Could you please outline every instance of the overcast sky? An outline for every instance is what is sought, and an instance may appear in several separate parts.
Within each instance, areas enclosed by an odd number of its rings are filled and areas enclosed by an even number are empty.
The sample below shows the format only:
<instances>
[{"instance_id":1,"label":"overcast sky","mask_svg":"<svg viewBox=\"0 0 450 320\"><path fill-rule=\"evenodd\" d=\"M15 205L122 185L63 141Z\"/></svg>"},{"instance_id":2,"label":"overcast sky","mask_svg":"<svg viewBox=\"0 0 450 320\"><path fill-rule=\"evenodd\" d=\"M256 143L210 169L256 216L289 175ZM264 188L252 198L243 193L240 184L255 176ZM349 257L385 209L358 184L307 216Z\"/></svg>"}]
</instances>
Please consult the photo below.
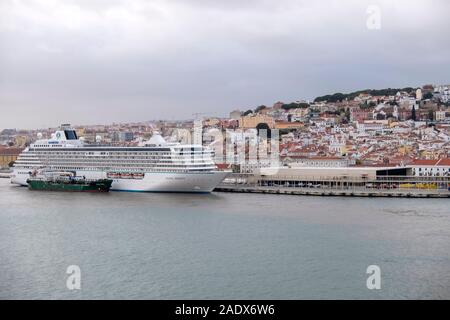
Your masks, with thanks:
<instances>
[{"instance_id":1,"label":"overcast sky","mask_svg":"<svg viewBox=\"0 0 450 320\"><path fill-rule=\"evenodd\" d=\"M358 0L315 1L291 0L131 0L0 0L0 128L42 128L68 122L74 124L107 123L159 119L193 119L193 113L222 116L235 109L245 110L262 104L271 105L278 100L289 102L301 99L312 99L319 95L370 88L417 86L427 83L441 84L450 82L449 1L409 0L364 1ZM380 29L368 29L368 5L376 5L381 11Z\"/></svg>"}]
</instances>

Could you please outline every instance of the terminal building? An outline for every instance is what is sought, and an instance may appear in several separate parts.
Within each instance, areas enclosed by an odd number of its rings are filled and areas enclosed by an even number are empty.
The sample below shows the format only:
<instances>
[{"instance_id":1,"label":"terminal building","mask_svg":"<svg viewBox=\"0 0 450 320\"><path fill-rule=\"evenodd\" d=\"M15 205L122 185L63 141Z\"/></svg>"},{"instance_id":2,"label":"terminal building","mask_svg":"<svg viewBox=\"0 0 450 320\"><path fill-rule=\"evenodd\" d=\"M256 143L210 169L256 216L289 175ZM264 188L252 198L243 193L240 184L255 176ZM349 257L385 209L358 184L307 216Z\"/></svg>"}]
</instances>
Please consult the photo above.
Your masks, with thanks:
<instances>
[{"instance_id":1,"label":"terminal building","mask_svg":"<svg viewBox=\"0 0 450 320\"><path fill-rule=\"evenodd\" d=\"M437 167L433 169L428 169L428 174L420 175L416 174L420 168L425 169L414 165L398 167L364 167L360 166L346 167L278 167L261 168L254 171L253 174L240 177L244 179L243 183L256 186L279 187L290 187L339 188L355 189L362 188L395 189L401 188L440 189L448 189L450 182L449 165L445 164L445 168Z\"/></svg>"},{"instance_id":2,"label":"terminal building","mask_svg":"<svg viewBox=\"0 0 450 320\"><path fill-rule=\"evenodd\" d=\"M450 176L450 159L446 159L430 160L425 160L419 159L414 161L409 167L412 175L417 176Z\"/></svg>"},{"instance_id":3,"label":"terminal building","mask_svg":"<svg viewBox=\"0 0 450 320\"><path fill-rule=\"evenodd\" d=\"M321 180L340 179L344 178L351 179L375 179L380 176L408 176L409 174L410 168L406 167L361 167L357 166L351 167L319 167L306 166L302 167L290 167L268 168L260 168L255 174L263 177L282 178L290 178L294 179L298 178L303 179L313 179Z\"/></svg>"}]
</instances>

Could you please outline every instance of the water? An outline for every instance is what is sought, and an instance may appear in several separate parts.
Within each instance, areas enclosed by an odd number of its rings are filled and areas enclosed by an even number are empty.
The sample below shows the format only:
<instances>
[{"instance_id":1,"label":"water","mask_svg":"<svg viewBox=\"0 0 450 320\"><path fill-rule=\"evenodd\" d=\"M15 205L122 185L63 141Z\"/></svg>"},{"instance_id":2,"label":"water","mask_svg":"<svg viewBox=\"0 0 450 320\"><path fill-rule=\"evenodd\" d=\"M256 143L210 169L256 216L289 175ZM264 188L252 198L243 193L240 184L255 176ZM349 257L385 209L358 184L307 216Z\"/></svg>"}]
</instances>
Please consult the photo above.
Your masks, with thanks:
<instances>
[{"instance_id":1,"label":"water","mask_svg":"<svg viewBox=\"0 0 450 320\"><path fill-rule=\"evenodd\" d=\"M118 193L90 194L35 192L10 185L8 180L0 178L0 299L283 299L325 298L360 299L450 299L450 212L448 199L388 199L321 197L220 193L206 195ZM366 286L366 267L374 264L381 267L381 290L368 290ZM66 287L68 265L78 265L81 269L81 290L70 291Z\"/></svg>"}]
</instances>

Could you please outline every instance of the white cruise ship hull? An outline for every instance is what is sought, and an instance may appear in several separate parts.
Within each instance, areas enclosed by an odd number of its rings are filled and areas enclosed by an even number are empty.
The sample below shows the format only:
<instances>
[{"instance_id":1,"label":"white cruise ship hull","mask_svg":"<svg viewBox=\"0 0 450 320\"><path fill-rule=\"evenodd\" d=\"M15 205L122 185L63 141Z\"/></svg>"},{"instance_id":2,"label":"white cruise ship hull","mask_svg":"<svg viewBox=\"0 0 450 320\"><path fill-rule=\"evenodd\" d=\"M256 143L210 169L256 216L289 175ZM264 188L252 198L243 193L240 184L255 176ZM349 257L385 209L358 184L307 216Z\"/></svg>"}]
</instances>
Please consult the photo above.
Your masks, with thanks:
<instances>
[{"instance_id":1,"label":"white cruise ship hull","mask_svg":"<svg viewBox=\"0 0 450 320\"><path fill-rule=\"evenodd\" d=\"M111 189L113 191L144 192L166 192L207 193L212 192L225 178L230 172L216 171L205 173L180 173L154 172L146 173L143 179L113 179L113 183ZM11 183L20 185L27 186L26 180L29 178L29 173L23 172L15 171L11 179ZM76 171L77 176L84 176L88 179L98 179L107 177L106 172L86 171Z\"/></svg>"}]
</instances>

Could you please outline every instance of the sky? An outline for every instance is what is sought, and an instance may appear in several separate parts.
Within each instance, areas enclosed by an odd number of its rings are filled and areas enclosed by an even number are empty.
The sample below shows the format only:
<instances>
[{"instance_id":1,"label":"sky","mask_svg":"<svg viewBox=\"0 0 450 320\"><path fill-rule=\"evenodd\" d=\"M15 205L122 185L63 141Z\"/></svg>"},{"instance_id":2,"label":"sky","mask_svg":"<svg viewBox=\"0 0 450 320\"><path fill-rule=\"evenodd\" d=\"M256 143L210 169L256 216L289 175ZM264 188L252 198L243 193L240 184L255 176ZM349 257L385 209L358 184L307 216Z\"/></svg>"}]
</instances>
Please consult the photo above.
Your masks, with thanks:
<instances>
[{"instance_id":1,"label":"sky","mask_svg":"<svg viewBox=\"0 0 450 320\"><path fill-rule=\"evenodd\" d=\"M61 123L84 124L97 124L165 119L170 120L195 118L195 112L208 116L227 116L231 110L246 110L263 104L271 106L276 101L291 102L337 92L349 92L360 89L415 86L450 83L450 44L448 40L450 0L324 0L320 1L286 0L127 0L0 0L0 128L43 128L56 126Z\"/></svg>"}]
</instances>

